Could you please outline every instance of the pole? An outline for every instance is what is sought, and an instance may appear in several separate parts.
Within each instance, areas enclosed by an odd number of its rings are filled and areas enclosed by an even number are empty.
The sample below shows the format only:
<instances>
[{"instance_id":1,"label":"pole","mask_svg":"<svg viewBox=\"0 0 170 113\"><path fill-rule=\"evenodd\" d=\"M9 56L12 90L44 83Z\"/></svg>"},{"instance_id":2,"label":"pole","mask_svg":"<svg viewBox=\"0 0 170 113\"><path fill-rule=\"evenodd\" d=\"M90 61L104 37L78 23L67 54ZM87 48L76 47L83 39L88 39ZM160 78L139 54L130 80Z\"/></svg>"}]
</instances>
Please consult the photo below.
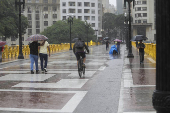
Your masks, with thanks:
<instances>
[{"instance_id":1,"label":"pole","mask_svg":"<svg viewBox=\"0 0 170 113\"><path fill-rule=\"evenodd\" d=\"M156 4L156 43L156 88L154 92L153 93L152 101L154 109L158 112L156 113L170 113L170 65L169 67L170 62L169 57L170 59L170 51L169 53L170 48L169 44L170 40L169 35L170 37L170 26L169 28L170 23L169 18L170 20L170 9L169 11L170 1L168 0L155 0Z\"/></svg>"},{"instance_id":2,"label":"pole","mask_svg":"<svg viewBox=\"0 0 170 113\"><path fill-rule=\"evenodd\" d=\"M133 54L132 53L132 47L130 39L131 41L131 17L130 13L131 13L130 5L131 1L130 0L128 1L129 11L129 41L128 39L129 43L128 41L129 47L128 56L126 57L130 58L134 58Z\"/></svg>"},{"instance_id":3,"label":"pole","mask_svg":"<svg viewBox=\"0 0 170 113\"><path fill-rule=\"evenodd\" d=\"M16 3L19 5L19 54L18 59L24 59L24 57L22 51L22 39L21 26L21 6L23 3L22 4L21 0L19 0L19 2Z\"/></svg>"},{"instance_id":4,"label":"pole","mask_svg":"<svg viewBox=\"0 0 170 113\"><path fill-rule=\"evenodd\" d=\"M89 27L88 25L87 32L87 48L88 46L88 31Z\"/></svg>"},{"instance_id":5,"label":"pole","mask_svg":"<svg viewBox=\"0 0 170 113\"><path fill-rule=\"evenodd\" d=\"M72 50L71 41L71 18L70 20L70 49L68 50Z\"/></svg>"}]
</instances>

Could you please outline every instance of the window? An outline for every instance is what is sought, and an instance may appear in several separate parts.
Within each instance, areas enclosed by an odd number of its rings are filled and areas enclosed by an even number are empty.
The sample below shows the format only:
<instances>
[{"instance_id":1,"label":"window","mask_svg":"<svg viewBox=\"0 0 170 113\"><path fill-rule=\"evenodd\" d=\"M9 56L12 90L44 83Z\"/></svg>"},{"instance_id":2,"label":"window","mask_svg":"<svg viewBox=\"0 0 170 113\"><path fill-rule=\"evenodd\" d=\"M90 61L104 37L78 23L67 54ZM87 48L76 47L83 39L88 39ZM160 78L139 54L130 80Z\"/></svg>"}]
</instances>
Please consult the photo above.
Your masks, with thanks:
<instances>
[{"instance_id":1,"label":"window","mask_svg":"<svg viewBox=\"0 0 170 113\"><path fill-rule=\"evenodd\" d=\"M137 7L137 11L141 11L141 7Z\"/></svg>"},{"instance_id":2,"label":"window","mask_svg":"<svg viewBox=\"0 0 170 113\"><path fill-rule=\"evenodd\" d=\"M66 6L66 2L62 2L62 6Z\"/></svg>"},{"instance_id":3,"label":"window","mask_svg":"<svg viewBox=\"0 0 170 113\"><path fill-rule=\"evenodd\" d=\"M143 13L143 17L147 17L147 13Z\"/></svg>"},{"instance_id":4,"label":"window","mask_svg":"<svg viewBox=\"0 0 170 113\"><path fill-rule=\"evenodd\" d=\"M91 10L91 13L94 14L95 14L95 10Z\"/></svg>"},{"instance_id":5,"label":"window","mask_svg":"<svg viewBox=\"0 0 170 113\"><path fill-rule=\"evenodd\" d=\"M99 2L98 4L98 8L101 8L101 4Z\"/></svg>"},{"instance_id":6,"label":"window","mask_svg":"<svg viewBox=\"0 0 170 113\"><path fill-rule=\"evenodd\" d=\"M92 18L92 21L95 21L95 16L92 16L91 20Z\"/></svg>"},{"instance_id":7,"label":"window","mask_svg":"<svg viewBox=\"0 0 170 113\"><path fill-rule=\"evenodd\" d=\"M40 28L40 21L36 21L36 28Z\"/></svg>"},{"instance_id":8,"label":"window","mask_svg":"<svg viewBox=\"0 0 170 113\"><path fill-rule=\"evenodd\" d=\"M75 9L69 9L69 13L75 13Z\"/></svg>"},{"instance_id":9,"label":"window","mask_svg":"<svg viewBox=\"0 0 170 113\"><path fill-rule=\"evenodd\" d=\"M22 41L24 41L24 37L22 37Z\"/></svg>"},{"instance_id":10,"label":"window","mask_svg":"<svg viewBox=\"0 0 170 113\"><path fill-rule=\"evenodd\" d=\"M48 0L43 0L43 3L48 3Z\"/></svg>"},{"instance_id":11,"label":"window","mask_svg":"<svg viewBox=\"0 0 170 113\"><path fill-rule=\"evenodd\" d=\"M48 7L44 7L44 11L48 11Z\"/></svg>"},{"instance_id":12,"label":"window","mask_svg":"<svg viewBox=\"0 0 170 113\"><path fill-rule=\"evenodd\" d=\"M140 3L141 5L141 1L137 1L138 6Z\"/></svg>"},{"instance_id":13,"label":"window","mask_svg":"<svg viewBox=\"0 0 170 113\"><path fill-rule=\"evenodd\" d=\"M84 6L86 7L90 7L90 3L88 2L84 2Z\"/></svg>"},{"instance_id":14,"label":"window","mask_svg":"<svg viewBox=\"0 0 170 113\"><path fill-rule=\"evenodd\" d=\"M91 7L95 7L95 3L91 3Z\"/></svg>"},{"instance_id":15,"label":"window","mask_svg":"<svg viewBox=\"0 0 170 113\"><path fill-rule=\"evenodd\" d=\"M89 9L84 9L84 13L89 13Z\"/></svg>"},{"instance_id":16,"label":"window","mask_svg":"<svg viewBox=\"0 0 170 113\"><path fill-rule=\"evenodd\" d=\"M69 6L75 6L75 2L69 2Z\"/></svg>"},{"instance_id":17,"label":"window","mask_svg":"<svg viewBox=\"0 0 170 113\"><path fill-rule=\"evenodd\" d=\"M36 0L36 3L39 3L39 0Z\"/></svg>"},{"instance_id":18,"label":"window","mask_svg":"<svg viewBox=\"0 0 170 113\"><path fill-rule=\"evenodd\" d=\"M142 4L147 4L147 1L142 1Z\"/></svg>"},{"instance_id":19,"label":"window","mask_svg":"<svg viewBox=\"0 0 170 113\"><path fill-rule=\"evenodd\" d=\"M36 13L39 13L39 9L36 9Z\"/></svg>"},{"instance_id":20,"label":"window","mask_svg":"<svg viewBox=\"0 0 170 113\"><path fill-rule=\"evenodd\" d=\"M36 20L39 20L39 14L36 14Z\"/></svg>"},{"instance_id":21,"label":"window","mask_svg":"<svg viewBox=\"0 0 170 113\"><path fill-rule=\"evenodd\" d=\"M31 0L27 0L28 3L31 3Z\"/></svg>"},{"instance_id":22,"label":"window","mask_svg":"<svg viewBox=\"0 0 170 113\"><path fill-rule=\"evenodd\" d=\"M32 15L30 14L28 14L28 20L32 20Z\"/></svg>"},{"instance_id":23,"label":"window","mask_svg":"<svg viewBox=\"0 0 170 113\"><path fill-rule=\"evenodd\" d=\"M84 20L90 20L90 17L88 16L84 16Z\"/></svg>"},{"instance_id":24,"label":"window","mask_svg":"<svg viewBox=\"0 0 170 113\"><path fill-rule=\"evenodd\" d=\"M144 11L147 11L147 7L142 7L143 12Z\"/></svg>"},{"instance_id":25,"label":"window","mask_svg":"<svg viewBox=\"0 0 170 113\"><path fill-rule=\"evenodd\" d=\"M137 23L137 20L135 20L135 23Z\"/></svg>"},{"instance_id":26,"label":"window","mask_svg":"<svg viewBox=\"0 0 170 113\"><path fill-rule=\"evenodd\" d=\"M31 12L31 7L28 7L27 9L27 13L31 13L32 11Z\"/></svg>"},{"instance_id":27,"label":"window","mask_svg":"<svg viewBox=\"0 0 170 113\"><path fill-rule=\"evenodd\" d=\"M66 13L66 9L63 9L62 12L65 13Z\"/></svg>"},{"instance_id":28,"label":"window","mask_svg":"<svg viewBox=\"0 0 170 113\"><path fill-rule=\"evenodd\" d=\"M57 23L55 22L57 21L53 21L53 24Z\"/></svg>"},{"instance_id":29,"label":"window","mask_svg":"<svg viewBox=\"0 0 170 113\"><path fill-rule=\"evenodd\" d=\"M143 23L147 23L147 22L146 18L144 21L143 19Z\"/></svg>"},{"instance_id":30,"label":"window","mask_svg":"<svg viewBox=\"0 0 170 113\"><path fill-rule=\"evenodd\" d=\"M36 34L39 34L40 33L40 29L36 29Z\"/></svg>"},{"instance_id":31,"label":"window","mask_svg":"<svg viewBox=\"0 0 170 113\"><path fill-rule=\"evenodd\" d=\"M54 11L57 11L57 7L52 7L53 12Z\"/></svg>"},{"instance_id":32,"label":"window","mask_svg":"<svg viewBox=\"0 0 170 113\"><path fill-rule=\"evenodd\" d=\"M82 6L82 3L80 2L78 2L78 6Z\"/></svg>"},{"instance_id":33,"label":"window","mask_svg":"<svg viewBox=\"0 0 170 113\"><path fill-rule=\"evenodd\" d=\"M48 14L45 14L44 17L45 18L47 19L48 18Z\"/></svg>"},{"instance_id":34,"label":"window","mask_svg":"<svg viewBox=\"0 0 170 113\"><path fill-rule=\"evenodd\" d=\"M16 38L13 36L11 37L11 41L15 41Z\"/></svg>"},{"instance_id":35,"label":"window","mask_svg":"<svg viewBox=\"0 0 170 113\"><path fill-rule=\"evenodd\" d=\"M63 16L63 20L66 20L66 16Z\"/></svg>"},{"instance_id":36,"label":"window","mask_svg":"<svg viewBox=\"0 0 170 113\"><path fill-rule=\"evenodd\" d=\"M78 19L82 20L82 16L78 16Z\"/></svg>"},{"instance_id":37,"label":"window","mask_svg":"<svg viewBox=\"0 0 170 113\"><path fill-rule=\"evenodd\" d=\"M52 0L52 4L53 2L55 5L56 1L57 0Z\"/></svg>"},{"instance_id":38,"label":"window","mask_svg":"<svg viewBox=\"0 0 170 113\"><path fill-rule=\"evenodd\" d=\"M28 21L28 28L32 28L32 21Z\"/></svg>"},{"instance_id":39,"label":"window","mask_svg":"<svg viewBox=\"0 0 170 113\"><path fill-rule=\"evenodd\" d=\"M53 18L57 19L55 18L57 18L57 14L53 14Z\"/></svg>"},{"instance_id":40,"label":"window","mask_svg":"<svg viewBox=\"0 0 170 113\"><path fill-rule=\"evenodd\" d=\"M48 26L48 21L44 21L44 26Z\"/></svg>"},{"instance_id":41,"label":"window","mask_svg":"<svg viewBox=\"0 0 170 113\"><path fill-rule=\"evenodd\" d=\"M82 13L82 9L78 9L78 13Z\"/></svg>"},{"instance_id":42,"label":"window","mask_svg":"<svg viewBox=\"0 0 170 113\"><path fill-rule=\"evenodd\" d=\"M141 13L138 13L138 17L141 17Z\"/></svg>"},{"instance_id":43,"label":"window","mask_svg":"<svg viewBox=\"0 0 170 113\"><path fill-rule=\"evenodd\" d=\"M90 24L93 26L91 27L95 27L95 23Z\"/></svg>"},{"instance_id":44,"label":"window","mask_svg":"<svg viewBox=\"0 0 170 113\"><path fill-rule=\"evenodd\" d=\"M141 20L138 20L138 23L141 23Z\"/></svg>"},{"instance_id":45,"label":"window","mask_svg":"<svg viewBox=\"0 0 170 113\"><path fill-rule=\"evenodd\" d=\"M32 29L28 29L28 35L32 35Z\"/></svg>"}]
</instances>

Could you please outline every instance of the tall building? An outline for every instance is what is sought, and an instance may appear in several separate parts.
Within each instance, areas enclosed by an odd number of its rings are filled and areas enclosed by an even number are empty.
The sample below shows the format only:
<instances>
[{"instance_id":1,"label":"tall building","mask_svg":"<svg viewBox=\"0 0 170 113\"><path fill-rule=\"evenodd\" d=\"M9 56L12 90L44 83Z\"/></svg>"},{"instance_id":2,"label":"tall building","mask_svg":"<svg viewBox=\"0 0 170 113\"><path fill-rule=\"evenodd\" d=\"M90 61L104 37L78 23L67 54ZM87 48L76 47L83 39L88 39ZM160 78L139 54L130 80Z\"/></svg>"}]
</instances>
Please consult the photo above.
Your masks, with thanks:
<instances>
[{"instance_id":1,"label":"tall building","mask_svg":"<svg viewBox=\"0 0 170 113\"><path fill-rule=\"evenodd\" d=\"M155 25L156 21L155 4L155 0L135 0L135 5L134 10L132 7L132 13L133 21L132 25L133 29L133 36L138 35L144 35L149 39L147 40L152 41L156 40L156 23Z\"/></svg>"},{"instance_id":2,"label":"tall building","mask_svg":"<svg viewBox=\"0 0 170 113\"><path fill-rule=\"evenodd\" d=\"M68 14L73 14L75 18L79 19L83 21L86 21L91 24L93 29L98 29L98 35L101 35L102 23L102 0L60 0L60 13L61 15L60 19L62 20L66 20L68 18L67 15Z\"/></svg>"},{"instance_id":3,"label":"tall building","mask_svg":"<svg viewBox=\"0 0 170 113\"><path fill-rule=\"evenodd\" d=\"M124 6L123 8L124 3L123 5L124 1L123 3L124 0L116 0L117 8L117 14L123 14L124 12L123 10Z\"/></svg>"},{"instance_id":4,"label":"tall building","mask_svg":"<svg viewBox=\"0 0 170 113\"><path fill-rule=\"evenodd\" d=\"M108 13L109 11L109 0L102 0L103 7L103 11L104 13Z\"/></svg>"}]
</instances>

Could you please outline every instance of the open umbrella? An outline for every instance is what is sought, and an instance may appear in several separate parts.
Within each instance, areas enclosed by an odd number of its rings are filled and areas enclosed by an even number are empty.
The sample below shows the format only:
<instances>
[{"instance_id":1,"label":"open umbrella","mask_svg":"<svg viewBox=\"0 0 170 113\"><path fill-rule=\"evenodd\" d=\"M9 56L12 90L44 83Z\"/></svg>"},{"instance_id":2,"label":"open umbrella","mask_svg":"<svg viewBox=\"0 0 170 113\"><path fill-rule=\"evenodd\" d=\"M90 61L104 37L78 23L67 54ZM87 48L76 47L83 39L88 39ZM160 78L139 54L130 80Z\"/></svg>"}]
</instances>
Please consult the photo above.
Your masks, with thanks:
<instances>
[{"instance_id":1,"label":"open umbrella","mask_svg":"<svg viewBox=\"0 0 170 113\"><path fill-rule=\"evenodd\" d=\"M46 36L38 34L34 34L36 35L32 35L25 40L28 41L34 41L47 40L48 38Z\"/></svg>"},{"instance_id":2,"label":"open umbrella","mask_svg":"<svg viewBox=\"0 0 170 113\"><path fill-rule=\"evenodd\" d=\"M145 40L149 39L145 36L143 35L137 35L133 37L134 38L130 40L132 41L136 41Z\"/></svg>"},{"instance_id":3,"label":"open umbrella","mask_svg":"<svg viewBox=\"0 0 170 113\"><path fill-rule=\"evenodd\" d=\"M113 41L118 42L122 42L122 40L116 39Z\"/></svg>"},{"instance_id":4,"label":"open umbrella","mask_svg":"<svg viewBox=\"0 0 170 113\"><path fill-rule=\"evenodd\" d=\"M102 40L109 40L111 38L108 37L106 37Z\"/></svg>"},{"instance_id":5,"label":"open umbrella","mask_svg":"<svg viewBox=\"0 0 170 113\"><path fill-rule=\"evenodd\" d=\"M7 43L4 41L0 41L0 47L5 45Z\"/></svg>"},{"instance_id":6,"label":"open umbrella","mask_svg":"<svg viewBox=\"0 0 170 113\"><path fill-rule=\"evenodd\" d=\"M79 38L76 38L72 39L72 42L74 42L78 41Z\"/></svg>"}]
</instances>

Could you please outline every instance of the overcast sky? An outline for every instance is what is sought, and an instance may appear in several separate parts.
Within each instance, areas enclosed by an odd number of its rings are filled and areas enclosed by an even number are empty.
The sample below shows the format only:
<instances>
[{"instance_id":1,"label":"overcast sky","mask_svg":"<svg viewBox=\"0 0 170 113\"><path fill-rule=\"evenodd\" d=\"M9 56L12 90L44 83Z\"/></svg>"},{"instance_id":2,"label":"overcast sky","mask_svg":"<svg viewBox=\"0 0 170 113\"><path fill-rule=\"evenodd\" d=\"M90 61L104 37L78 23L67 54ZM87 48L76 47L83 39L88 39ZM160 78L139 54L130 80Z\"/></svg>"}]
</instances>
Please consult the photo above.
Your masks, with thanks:
<instances>
[{"instance_id":1,"label":"overcast sky","mask_svg":"<svg viewBox=\"0 0 170 113\"><path fill-rule=\"evenodd\" d=\"M109 0L110 4L114 4L112 5L116 6L116 0Z\"/></svg>"}]
</instances>

